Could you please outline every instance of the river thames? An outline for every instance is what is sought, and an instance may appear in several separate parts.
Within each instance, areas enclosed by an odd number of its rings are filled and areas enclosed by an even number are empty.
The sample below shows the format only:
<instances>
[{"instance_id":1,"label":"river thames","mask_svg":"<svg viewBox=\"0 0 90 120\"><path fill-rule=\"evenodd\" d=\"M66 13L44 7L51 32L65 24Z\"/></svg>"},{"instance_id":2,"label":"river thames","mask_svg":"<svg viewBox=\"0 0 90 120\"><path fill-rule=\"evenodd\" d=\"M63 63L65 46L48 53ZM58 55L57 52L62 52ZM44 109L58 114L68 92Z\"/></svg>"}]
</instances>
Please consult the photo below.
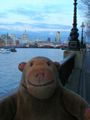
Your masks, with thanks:
<instances>
[{"instance_id":1,"label":"river thames","mask_svg":"<svg viewBox=\"0 0 90 120\"><path fill-rule=\"evenodd\" d=\"M64 50L58 49L47 49L31 48L17 48L17 50L16 48L17 52L12 52L8 54L4 54L0 53L0 97L7 93L11 91L18 86L19 86L19 85L21 78L22 73L18 70L18 67L19 63L23 62L27 62L32 58L38 56L42 56L47 57L53 61L53 62L56 61L61 62L59 61L63 60L63 54Z\"/></svg>"}]
</instances>

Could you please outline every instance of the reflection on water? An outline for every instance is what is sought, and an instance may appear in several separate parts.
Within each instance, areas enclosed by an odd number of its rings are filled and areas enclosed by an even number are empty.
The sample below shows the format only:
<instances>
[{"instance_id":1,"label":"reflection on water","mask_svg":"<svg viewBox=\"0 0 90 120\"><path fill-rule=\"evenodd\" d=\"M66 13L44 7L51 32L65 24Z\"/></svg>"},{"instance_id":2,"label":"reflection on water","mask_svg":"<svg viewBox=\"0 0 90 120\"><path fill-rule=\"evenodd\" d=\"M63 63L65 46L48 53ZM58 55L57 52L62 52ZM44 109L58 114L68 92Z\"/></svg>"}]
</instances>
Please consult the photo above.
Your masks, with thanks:
<instances>
[{"instance_id":1,"label":"reflection on water","mask_svg":"<svg viewBox=\"0 0 90 120\"><path fill-rule=\"evenodd\" d=\"M8 54L1 54L0 52L0 96L5 95L3 94L7 93L18 86L20 82L22 73L18 70L18 64L21 62L26 62L30 60L32 58L38 56L42 56L50 58L53 61L58 61L58 62L62 60L63 58L63 51L60 49L39 49L35 48L37 49L26 48L20 49L18 47L17 52L12 52Z\"/></svg>"}]
</instances>

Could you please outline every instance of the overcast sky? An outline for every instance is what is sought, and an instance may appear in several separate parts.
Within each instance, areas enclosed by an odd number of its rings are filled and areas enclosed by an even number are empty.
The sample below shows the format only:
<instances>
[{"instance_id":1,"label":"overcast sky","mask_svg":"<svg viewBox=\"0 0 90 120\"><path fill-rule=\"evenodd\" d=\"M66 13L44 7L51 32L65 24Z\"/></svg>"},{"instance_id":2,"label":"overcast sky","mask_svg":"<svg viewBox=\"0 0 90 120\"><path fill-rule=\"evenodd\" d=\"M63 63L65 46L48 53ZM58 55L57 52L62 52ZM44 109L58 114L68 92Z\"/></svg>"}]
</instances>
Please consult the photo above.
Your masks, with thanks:
<instances>
[{"instance_id":1,"label":"overcast sky","mask_svg":"<svg viewBox=\"0 0 90 120\"><path fill-rule=\"evenodd\" d=\"M73 16L74 4L73 6L74 0L0 0L0 29L3 29L15 31L24 31L26 29L28 31L70 31L73 21ZM80 15L80 13L78 9L77 16L78 26L79 28L81 24L84 20ZM78 0L78 4L79 2L79 0Z\"/></svg>"}]
</instances>

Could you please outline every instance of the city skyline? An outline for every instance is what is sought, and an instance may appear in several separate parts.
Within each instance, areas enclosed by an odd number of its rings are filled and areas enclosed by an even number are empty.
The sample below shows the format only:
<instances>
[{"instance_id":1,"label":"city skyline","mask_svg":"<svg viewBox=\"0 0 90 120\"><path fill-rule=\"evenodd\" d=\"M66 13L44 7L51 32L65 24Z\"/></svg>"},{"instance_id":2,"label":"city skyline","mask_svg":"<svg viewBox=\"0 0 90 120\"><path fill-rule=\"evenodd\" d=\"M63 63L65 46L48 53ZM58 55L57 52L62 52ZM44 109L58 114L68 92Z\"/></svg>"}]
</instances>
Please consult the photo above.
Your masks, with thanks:
<instances>
[{"instance_id":1,"label":"city skyline","mask_svg":"<svg viewBox=\"0 0 90 120\"><path fill-rule=\"evenodd\" d=\"M38 37L43 38L47 32L47 37L54 36L55 36L56 32L58 31L62 32L66 32L66 33L71 31L73 22L74 4L73 6L74 0L68 0L68 2L67 2L64 0L54 0L50 1L42 0L43 1L39 0L38 1L34 0L18 0L13 1L11 0L1 0L0 13L0 35L4 34L11 33L15 34L15 36L22 37L20 36L24 33L25 29L29 35L29 38L33 39L30 37L36 34L35 38ZM82 22L84 22L84 18L82 17L81 17L79 9L77 9L77 26L80 32L81 28L80 27ZM77 0L78 4L78 8L80 4L80 0ZM67 38L69 37L67 36L66 36Z\"/></svg>"},{"instance_id":2,"label":"city skyline","mask_svg":"<svg viewBox=\"0 0 90 120\"><path fill-rule=\"evenodd\" d=\"M57 34L58 32L60 33L60 42L64 42L67 41L70 33L69 31L66 31L66 32L65 31L54 31L53 34L50 34L50 32L47 31L46 32L39 32L39 34L37 32L31 32L31 33L28 33L26 30L20 33L20 35L18 36L18 32L16 36L14 33L7 33L7 34L2 34L1 37L2 38L2 36L6 36L6 35L9 35L12 34L12 36L15 36L15 38L16 40L22 40L23 41L23 35L25 35L26 37L28 37L28 40L34 41L35 39L41 39L45 41L47 41L49 37L51 42L54 41L55 39L57 39ZM81 32L79 32L79 41L81 36ZM27 34L25 35L25 34ZM27 35L27 36L26 35Z\"/></svg>"}]
</instances>

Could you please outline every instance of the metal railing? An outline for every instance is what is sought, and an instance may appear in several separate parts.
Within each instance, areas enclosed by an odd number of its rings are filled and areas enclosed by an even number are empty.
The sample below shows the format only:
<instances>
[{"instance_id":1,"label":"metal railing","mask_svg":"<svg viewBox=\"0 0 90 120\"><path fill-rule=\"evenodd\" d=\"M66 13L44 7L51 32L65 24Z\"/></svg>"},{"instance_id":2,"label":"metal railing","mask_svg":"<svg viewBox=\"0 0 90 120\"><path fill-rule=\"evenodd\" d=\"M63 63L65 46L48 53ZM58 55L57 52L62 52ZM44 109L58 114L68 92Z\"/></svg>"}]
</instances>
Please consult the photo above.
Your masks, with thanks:
<instances>
[{"instance_id":1,"label":"metal railing","mask_svg":"<svg viewBox=\"0 0 90 120\"><path fill-rule=\"evenodd\" d=\"M75 61L75 55L77 54L73 54L71 55L59 62L61 66L59 73L59 77L61 81L63 86L65 86L65 85L68 81L68 79L74 67Z\"/></svg>"}]
</instances>

